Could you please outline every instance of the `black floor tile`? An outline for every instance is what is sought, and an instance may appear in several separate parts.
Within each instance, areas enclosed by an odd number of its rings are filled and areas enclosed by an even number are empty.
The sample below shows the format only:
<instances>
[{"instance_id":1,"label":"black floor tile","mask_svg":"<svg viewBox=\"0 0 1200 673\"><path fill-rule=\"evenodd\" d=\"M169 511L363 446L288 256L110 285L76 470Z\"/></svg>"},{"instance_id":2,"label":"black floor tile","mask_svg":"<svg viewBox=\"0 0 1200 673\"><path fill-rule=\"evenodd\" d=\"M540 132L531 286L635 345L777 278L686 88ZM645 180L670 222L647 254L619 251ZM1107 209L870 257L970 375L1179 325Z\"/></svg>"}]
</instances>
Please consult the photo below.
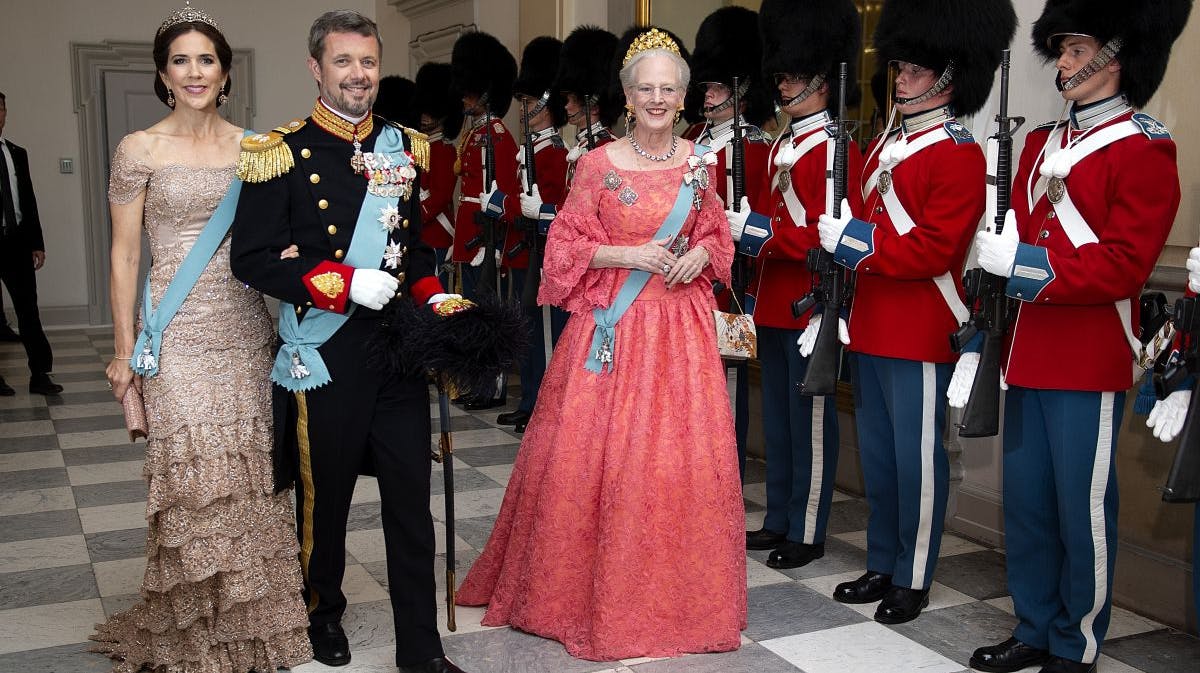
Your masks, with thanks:
<instances>
[{"instance_id":1,"label":"black floor tile","mask_svg":"<svg viewBox=\"0 0 1200 673\"><path fill-rule=\"evenodd\" d=\"M49 488L65 486L69 485L69 476L66 468L43 468L41 469L12 471L8 472L0 472L0 492L6 492Z\"/></svg>"},{"instance_id":2,"label":"black floor tile","mask_svg":"<svg viewBox=\"0 0 1200 673\"><path fill-rule=\"evenodd\" d=\"M63 458L65 465L70 466L137 460L144 459L146 454L146 445L142 442L99 447L87 447L67 449L62 450Z\"/></svg>"},{"instance_id":3,"label":"black floor tile","mask_svg":"<svg viewBox=\"0 0 1200 673\"><path fill-rule=\"evenodd\" d=\"M139 502L145 502L148 496L148 491L145 480L135 480L119 482L110 482L78 486L73 487L74 497L79 508Z\"/></svg>"},{"instance_id":4,"label":"black floor tile","mask_svg":"<svg viewBox=\"0 0 1200 673\"><path fill-rule=\"evenodd\" d=\"M71 392L68 386L63 386L68 389L62 394L55 396L47 396L47 402L48 406L58 406L78 404L84 404L114 401L113 392L105 390L101 391Z\"/></svg>"},{"instance_id":5,"label":"black floor tile","mask_svg":"<svg viewBox=\"0 0 1200 673\"><path fill-rule=\"evenodd\" d=\"M59 443L57 435L38 435L33 436L6 438L0 443L0 454L16 453L30 451L37 451L59 449Z\"/></svg>"},{"instance_id":6,"label":"black floor tile","mask_svg":"<svg viewBox=\"0 0 1200 673\"><path fill-rule=\"evenodd\" d=\"M70 509L0 517L0 543L72 535L81 533L81 526L77 511Z\"/></svg>"},{"instance_id":7,"label":"black floor tile","mask_svg":"<svg viewBox=\"0 0 1200 673\"><path fill-rule=\"evenodd\" d=\"M455 449L455 456L462 459L465 463L473 467L510 464L514 463L519 446L518 444L507 444L496 446Z\"/></svg>"},{"instance_id":8,"label":"black floor tile","mask_svg":"<svg viewBox=\"0 0 1200 673\"><path fill-rule=\"evenodd\" d=\"M950 556L940 558L934 574L934 580L960 592L980 600L996 598L1008 595L1004 555L991 549Z\"/></svg>"},{"instance_id":9,"label":"black floor tile","mask_svg":"<svg viewBox=\"0 0 1200 673\"><path fill-rule=\"evenodd\" d=\"M0 574L0 608L9 609L97 598L99 594L91 564L80 564L71 566L40 569L18 572Z\"/></svg>"},{"instance_id":10,"label":"black floor tile","mask_svg":"<svg viewBox=\"0 0 1200 673\"><path fill-rule=\"evenodd\" d=\"M1105 642L1102 653L1147 673L1197 673L1200 669L1200 639L1174 630L1163 630L1146 634L1131 636L1117 640Z\"/></svg>"},{"instance_id":11,"label":"black floor tile","mask_svg":"<svg viewBox=\"0 0 1200 673\"><path fill-rule=\"evenodd\" d=\"M782 583L749 588L748 592L749 622L744 634L756 642L791 635L806 633L868 621L866 617L798 583Z\"/></svg>"},{"instance_id":12,"label":"black floor tile","mask_svg":"<svg viewBox=\"0 0 1200 673\"><path fill-rule=\"evenodd\" d=\"M35 408L17 409L0 409L0 423L42 420L48 420L50 417L48 408L44 407L33 407ZM4 441L8 443L8 437Z\"/></svg>"},{"instance_id":13,"label":"black floor tile","mask_svg":"<svg viewBox=\"0 0 1200 673\"><path fill-rule=\"evenodd\" d=\"M61 419L53 421L56 432L60 434L104 430L121 429L125 427L125 420L123 415L103 415L77 418Z\"/></svg>"},{"instance_id":14,"label":"black floor tile","mask_svg":"<svg viewBox=\"0 0 1200 673\"><path fill-rule=\"evenodd\" d=\"M974 602L962 605L924 612L915 621L889 627L908 638L965 666L974 650L980 647L997 644L1009 638L1016 623L1017 618L984 602Z\"/></svg>"}]
</instances>

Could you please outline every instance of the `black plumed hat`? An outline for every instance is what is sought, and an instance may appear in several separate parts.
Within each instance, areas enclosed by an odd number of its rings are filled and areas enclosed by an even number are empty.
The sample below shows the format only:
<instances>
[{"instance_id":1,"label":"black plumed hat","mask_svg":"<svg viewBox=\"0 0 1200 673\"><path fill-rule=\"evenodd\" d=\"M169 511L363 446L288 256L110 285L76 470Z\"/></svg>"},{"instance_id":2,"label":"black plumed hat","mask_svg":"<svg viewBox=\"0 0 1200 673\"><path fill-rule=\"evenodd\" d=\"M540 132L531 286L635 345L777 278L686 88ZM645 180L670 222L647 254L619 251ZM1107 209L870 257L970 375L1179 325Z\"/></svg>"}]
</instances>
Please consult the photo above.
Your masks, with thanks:
<instances>
[{"instance_id":1,"label":"black plumed hat","mask_svg":"<svg viewBox=\"0 0 1200 673\"><path fill-rule=\"evenodd\" d=\"M517 74L517 65L515 59L506 47L492 35L482 32L469 32L460 36L453 46L451 61L452 70L451 89L458 96L465 94L488 95L488 111L497 116L505 116L512 102L512 86Z\"/></svg>"},{"instance_id":2,"label":"black plumed hat","mask_svg":"<svg viewBox=\"0 0 1200 673\"><path fill-rule=\"evenodd\" d=\"M538 100L545 92L551 92L547 104L551 112L552 122L555 127L562 127L566 121L566 113L561 94L553 89L562 43L555 38L547 36L539 36L530 41L523 50L519 73L513 85L514 96L520 93Z\"/></svg>"},{"instance_id":3,"label":"black plumed hat","mask_svg":"<svg viewBox=\"0 0 1200 673\"><path fill-rule=\"evenodd\" d=\"M824 74L831 91L836 91L840 62L847 62L849 71L847 86L847 105L856 105L862 96L855 76L861 45L861 23L858 11L852 0L764 0L759 13L759 24L763 54L761 68L764 77L772 81L775 73L793 73L811 77L820 74ZM831 95L828 102L831 109L837 105L837 95Z\"/></svg>"},{"instance_id":4,"label":"black plumed hat","mask_svg":"<svg viewBox=\"0 0 1200 673\"><path fill-rule=\"evenodd\" d=\"M1049 0L1032 28L1033 47L1048 61L1058 58L1058 38L1070 34L1091 36L1103 45L1116 37L1121 38L1122 45L1115 58L1121 64L1120 85L1133 106L1144 107L1161 83L1167 67L1173 43L1184 29L1193 3L1189 0L1143 0L1139 1L1091 0Z\"/></svg>"},{"instance_id":5,"label":"black plumed hat","mask_svg":"<svg viewBox=\"0 0 1200 673\"><path fill-rule=\"evenodd\" d=\"M373 112L386 119L414 129L419 128L419 120L420 114L416 104L416 84L409 79L393 75L380 79L379 84L378 94L373 107Z\"/></svg>"},{"instance_id":6,"label":"black plumed hat","mask_svg":"<svg viewBox=\"0 0 1200 673\"><path fill-rule=\"evenodd\" d=\"M621 104L613 105L613 101L606 94L609 84L609 68L619 39L613 33L594 26L584 25L573 30L563 42L554 87L558 92L570 92L582 96L598 96L600 104L600 120L605 125L612 125L620 115Z\"/></svg>"},{"instance_id":7,"label":"black plumed hat","mask_svg":"<svg viewBox=\"0 0 1200 673\"><path fill-rule=\"evenodd\" d=\"M744 7L731 6L718 9L706 17L699 26L691 59L691 80L693 85L709 82L718 82L730 87L735 76L739 79L739 84L749 87L741 100L745 103L745 117L751 124L760 125L773 111L773 98L770 88L761 74L761 42L759 34L757 13Z\"/></svg>"},{"instance_id":8,"label":"black plumed hat","mask_svg":"<svg viewBox=\"0 0 1200 673\"><path fill-rule=\"evenodd\" d=\"M969 116L980 110L985 103L990 92L1003 50L1009 46L1015 31L1017 18L1011 0L885 0L875 32L874 43L881 66L897 59L933 69L940 74L950 62L954 62L954 73L951 81L953 106L956 114Z\"/></svg>"},{"instance_id":9,"label":"black plumed hat","mask_svg":"<svg viewBox=\"0 0 1200 673\"><path fill-rule=\"evenodd\" d=\"M416 74L416 96L418 112L441 122L444 137L452 138L457 136L462 126L462 108L461 99L452 94L450 89L451 67L448 63L429 62L422 65Z\"/></svg>"}]
</instances>

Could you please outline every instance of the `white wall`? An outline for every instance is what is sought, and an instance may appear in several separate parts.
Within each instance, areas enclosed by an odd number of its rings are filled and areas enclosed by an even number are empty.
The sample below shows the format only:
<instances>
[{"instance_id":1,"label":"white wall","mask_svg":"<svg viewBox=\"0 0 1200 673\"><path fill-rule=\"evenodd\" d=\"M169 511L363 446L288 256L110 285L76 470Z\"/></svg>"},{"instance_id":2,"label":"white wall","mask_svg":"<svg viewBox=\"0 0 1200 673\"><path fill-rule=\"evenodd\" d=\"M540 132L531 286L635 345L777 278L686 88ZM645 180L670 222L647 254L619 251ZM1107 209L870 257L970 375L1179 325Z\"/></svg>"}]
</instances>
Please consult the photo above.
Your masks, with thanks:
<instances>
[{"instance_id":1,"label":"white wall","mask_svg":"<svg viewBox=\"0 0 1200 673\"><path fill-rule=\"evenodd\" d=\"M84 306L88 303L80 173L58 174L59 157L80 158L79 137L71 89L70 42L98 43L107 40L151 42L164 16L183 2L152 0L106 0L102 3L79 0L55 0L49 3L3 0L0 45L0 88L7 96L8 118L3 135L29 149L32 179L37 192L47 251L47 264L38 274L40 305L52 314L55 308ZM332 6L327 0L205 0L197 5L214 16L234 48L253 48L255 67L255 127L270 127L307 113L315 97L315 85L305 66L307 32L312 20ZM408 21L382 0L340 0L336 5L358 11L371 18L380 17L385 46L385 71L407 75Z\"/></svg>"}]
</instances>

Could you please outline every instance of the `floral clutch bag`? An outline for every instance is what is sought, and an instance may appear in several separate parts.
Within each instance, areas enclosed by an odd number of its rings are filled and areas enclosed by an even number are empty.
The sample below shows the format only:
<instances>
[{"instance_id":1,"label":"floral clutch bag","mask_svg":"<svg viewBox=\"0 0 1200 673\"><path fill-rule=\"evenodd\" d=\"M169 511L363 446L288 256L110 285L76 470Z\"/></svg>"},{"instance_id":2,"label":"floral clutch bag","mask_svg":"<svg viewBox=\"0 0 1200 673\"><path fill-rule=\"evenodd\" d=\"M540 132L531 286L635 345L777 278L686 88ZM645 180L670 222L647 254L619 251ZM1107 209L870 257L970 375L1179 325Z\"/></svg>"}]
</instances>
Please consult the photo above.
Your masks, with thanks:
<instances>
[{"instance_id":1,"label":"floral clutch bag","mask_svg":"<svg viewBox=\"0 0 1200 673\"><path fill-rule=\"evenodd\" d=\"M757 339L756 328L753 318L750 314L742 312L739 304L739 313L728 313L715 308L713 311L715 322L717 345L722 358L733 360L746 360L756 358L757 348ZM733 300L737 306L736 295Z\"/></svg>"},{"instance_id":2,"label":"floral clutch bag","mask_svg":"<svg viewBox=\"0 0 1200 673\"><path fill-rule=\"evenodd\" d=\"M135 386L131 382L122 398L122 404L126 426L130 437L130 441L134 442L140 437L147 437L148 427L144 404L142 396Z\"/></svg>"}]
</instances>

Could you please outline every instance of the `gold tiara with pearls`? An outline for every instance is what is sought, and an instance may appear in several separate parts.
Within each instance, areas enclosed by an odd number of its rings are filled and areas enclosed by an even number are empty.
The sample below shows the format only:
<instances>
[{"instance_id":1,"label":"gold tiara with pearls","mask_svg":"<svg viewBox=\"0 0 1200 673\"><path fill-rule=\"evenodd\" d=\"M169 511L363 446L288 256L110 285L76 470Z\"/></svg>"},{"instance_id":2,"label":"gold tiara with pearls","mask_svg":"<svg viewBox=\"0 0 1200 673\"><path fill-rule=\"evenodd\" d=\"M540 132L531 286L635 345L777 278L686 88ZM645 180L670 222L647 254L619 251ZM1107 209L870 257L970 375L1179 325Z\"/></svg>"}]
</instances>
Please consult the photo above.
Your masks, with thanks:
<instances>
[{"instance_id":1,"label":"gold tiara with pearls","mask_svg":"<svg viewBox=\"0 0 1200 673\"><path fill-rule=\"evenodd\" d=\"M641 52L656 49L662 49L673 53L677 56L681 55L679 46L668 34L656 28L653 28L638 35L625 54L622 67L626 66L632 57Z\"/></svg>"},{"instance_id":2,"label":"gold tiara with pearls","mask_svg":"<svg viewBox=\"0 0 1200 673\"><path fill-rule=\"evenodd\" d=\"M173 26L181 23L196 22L204 23L214 28L219 30L219 26L213 18L203 11L190 7L190 0L186 0L185 7L174 12L167 17L160 26L156 34L160 34L164 31Z\"/></svg>"}]
</instances>

